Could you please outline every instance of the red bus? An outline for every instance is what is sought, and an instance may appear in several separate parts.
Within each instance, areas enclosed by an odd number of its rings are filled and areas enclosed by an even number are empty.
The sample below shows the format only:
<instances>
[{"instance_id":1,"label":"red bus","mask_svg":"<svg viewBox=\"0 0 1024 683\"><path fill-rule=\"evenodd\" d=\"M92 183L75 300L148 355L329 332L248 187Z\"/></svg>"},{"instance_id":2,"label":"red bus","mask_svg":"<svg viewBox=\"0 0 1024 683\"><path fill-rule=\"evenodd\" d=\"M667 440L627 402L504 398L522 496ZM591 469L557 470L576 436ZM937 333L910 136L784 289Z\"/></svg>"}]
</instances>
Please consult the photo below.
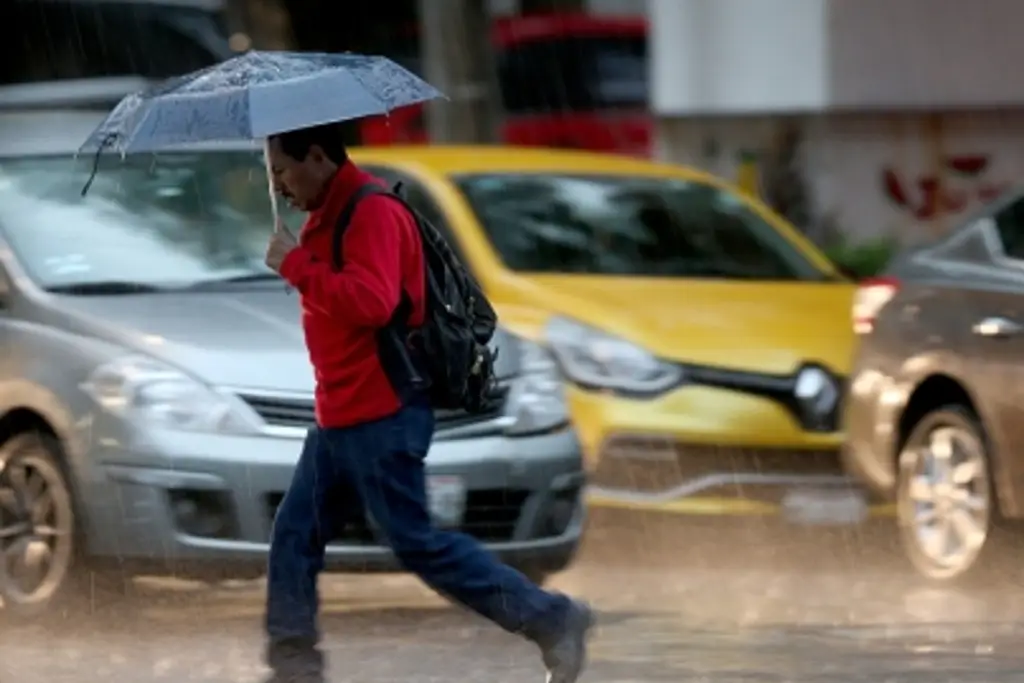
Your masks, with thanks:
<instances>
[{"instance_id":1,"label":"red bus","mask_svg":"<svg viewBox=\"0 0 1024 683\"><path fill-rule=\"evenodd\" d=\"M503 18L494 22L492 37L505 116L502 137L507 144L577 148L646 156L650 153L652 121L648 112L647 27L646 19L574 14L550 14ZM423 143L428 142L422 108L411 108L394 113L389 119L372 119L364 123L361 130L363 144ZM418 56L396 55L395 59L419 74Z\"/></svg>"}]
</instances>

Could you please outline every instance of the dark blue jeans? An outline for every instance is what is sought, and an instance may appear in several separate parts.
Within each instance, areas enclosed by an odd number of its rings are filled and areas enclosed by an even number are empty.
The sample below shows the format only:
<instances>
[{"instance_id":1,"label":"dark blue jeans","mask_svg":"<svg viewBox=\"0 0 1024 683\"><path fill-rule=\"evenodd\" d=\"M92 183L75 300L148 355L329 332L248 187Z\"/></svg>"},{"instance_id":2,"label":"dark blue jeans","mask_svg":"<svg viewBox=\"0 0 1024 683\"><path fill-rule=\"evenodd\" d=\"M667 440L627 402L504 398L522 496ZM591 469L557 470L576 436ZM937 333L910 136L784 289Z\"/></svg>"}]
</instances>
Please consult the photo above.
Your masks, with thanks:
<instances>
[{"instance_id":1,"label":"dark blue jeans","mask_svg":"<svg viewBox=\"0 0 1024 683\"><path fill-rule=\"evenodd\" d=\"M319 636L317 578L324 566L325 547L346 522L365 514L375 522L403 568L414 573L436 591L474 611L507 630L539 642L558 636L568 604L567 597L543 591L519 572L502 564L468 535L437 529L432 525L427 506L424 462L434 430L433 411L420 401L387 418L346 428L310 430L292 480L275 518L270 548L266 624L269 639L268 662L278 671L305 651L314 652Z\"/></svg>"}]
</instances>

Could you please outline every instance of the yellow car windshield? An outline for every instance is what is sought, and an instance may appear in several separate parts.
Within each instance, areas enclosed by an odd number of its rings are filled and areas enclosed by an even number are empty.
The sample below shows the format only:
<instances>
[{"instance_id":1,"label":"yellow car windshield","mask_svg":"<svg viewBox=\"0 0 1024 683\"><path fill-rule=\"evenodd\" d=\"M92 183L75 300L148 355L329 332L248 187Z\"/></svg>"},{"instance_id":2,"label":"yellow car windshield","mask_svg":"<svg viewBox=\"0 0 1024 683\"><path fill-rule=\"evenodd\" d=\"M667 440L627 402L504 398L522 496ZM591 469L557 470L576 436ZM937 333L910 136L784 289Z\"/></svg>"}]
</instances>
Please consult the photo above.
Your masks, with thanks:
<instances>
[{"instance_id":1,"label":"yellow car windshield","mask_svg":"<svg viewBox=\"0 0 1024 683\"><path fill-rule=\"evenodd\" d=\"M737 196L720 188L698 182L652 177L629 177L540 173L504 173L480 175L461 175L454 180L468 200L499 256L510 269L524 272L589 274L593 275L713 278L752 280L830 280L835 278L817 267L801 250Z\"/></svg>"}]
</instances>

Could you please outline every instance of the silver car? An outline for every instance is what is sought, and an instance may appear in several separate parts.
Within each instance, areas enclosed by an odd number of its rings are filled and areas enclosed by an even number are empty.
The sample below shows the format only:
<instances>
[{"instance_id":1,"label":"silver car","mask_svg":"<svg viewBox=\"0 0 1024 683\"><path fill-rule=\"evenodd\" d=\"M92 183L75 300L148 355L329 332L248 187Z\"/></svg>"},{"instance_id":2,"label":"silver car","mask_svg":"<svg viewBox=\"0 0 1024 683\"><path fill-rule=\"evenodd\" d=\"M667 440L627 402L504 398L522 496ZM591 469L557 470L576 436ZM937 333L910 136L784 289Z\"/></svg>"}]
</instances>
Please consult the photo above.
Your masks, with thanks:
<instances>
[{"instance_id":1,"label":"silver car","mask_svg":"<svg viewBox=\"0 0 1024 683\"><path fill-rule=\"evenodd\" d=\"M255 151L213 147L178 151L154 158L104 159L87 197L80 196L93 159L72 160L73 151L102 116L98 111L0 112L0 344L0 583L7 606L44 606L76 578L113 559L122 571L229 578L260 574L265 561L272 518L289 483L305 432L313 423L313 378L301 333L297 297L261 264L270 225L265 175ZM508 562L538 579L568 566L576 550L584 522L582 458L551 359L543 349L502 331L497 338L499 371L506 396L502 407L484 415L442 413L428 462L431 509L438 524L472 534ZM398 568L369 523L350 525L328 549L328 567L349 571L386 571Z\"/></svg>"}]
</instances>

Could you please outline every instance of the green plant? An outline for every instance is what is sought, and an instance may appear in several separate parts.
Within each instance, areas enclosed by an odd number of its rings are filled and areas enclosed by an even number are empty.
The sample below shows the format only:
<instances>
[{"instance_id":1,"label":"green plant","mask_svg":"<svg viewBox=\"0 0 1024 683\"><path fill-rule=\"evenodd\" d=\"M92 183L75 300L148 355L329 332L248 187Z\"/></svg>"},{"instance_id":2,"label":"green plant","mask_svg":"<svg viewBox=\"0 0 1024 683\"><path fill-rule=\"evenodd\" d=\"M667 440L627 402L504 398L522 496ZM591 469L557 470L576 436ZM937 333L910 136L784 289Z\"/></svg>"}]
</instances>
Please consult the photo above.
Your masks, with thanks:
<instances>
[{"instance_id":1,"label":"green plant","mask_svg":"<svg viewBox=\"0 0 1024 683\"><path fill-rule=\"evenodd\" d=\"M888 238L882 238L868 241L856 243L843 242L825 250L826 254L841 271L853 278L861 279L875 276L883 271L899 248L899 244L895 240Z\"/></svg>"}]
</instances>

